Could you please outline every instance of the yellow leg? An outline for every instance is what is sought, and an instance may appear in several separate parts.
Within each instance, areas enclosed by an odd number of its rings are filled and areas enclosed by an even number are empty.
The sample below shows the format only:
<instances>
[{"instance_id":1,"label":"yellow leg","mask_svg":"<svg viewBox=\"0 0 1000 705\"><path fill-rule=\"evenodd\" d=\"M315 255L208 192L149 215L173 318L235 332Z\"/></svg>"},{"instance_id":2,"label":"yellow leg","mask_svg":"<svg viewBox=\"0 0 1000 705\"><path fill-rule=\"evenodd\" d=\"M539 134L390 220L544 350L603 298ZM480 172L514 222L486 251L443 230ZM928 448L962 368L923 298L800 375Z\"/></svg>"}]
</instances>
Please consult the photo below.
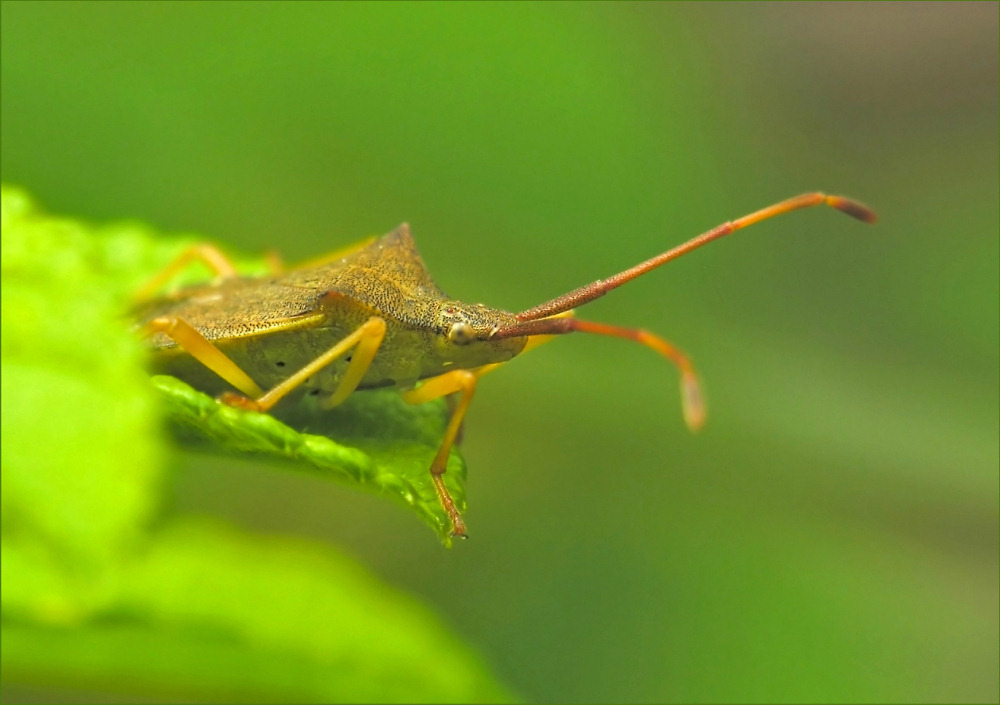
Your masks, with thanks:
<instances>
[{"instance_id":1,"label":"yellow leg","mask_svg":"<svg viewBox=\"0 0 1000 705\"><path fill-rule=\"evenodd\" d=\"M356 330L292 375L265 393L236 363L184 319L165 315L151 321L143 328L146 334L164 333L199 362L238 389L242 394L228 392L220 395L220 401L233 406L265 412L306 380L356 346L356 350L348 367L331 397L322 404L327 408L338 405L356 390L377 352L385 333L385 321L378 317L372 317Z\"/></svg>"},{"instance_id":2,"label":"yellow leg","mask_svg":"<svg viewBox=\"0 0 1000 705\"><path fill-rule=\"evenodd\" d=\"M134 296L135 302L142 302L153 297L160 288L191 263L200 262L209 268L217 281L238 276L238 271L229 258L213 245L207 244L199 244L186 249L170 264L143 285ZM364 240L296 265L295 269L317 266L343 258L373 242L377 238L371 237ZM283 273L286 269L279 253L273 249L264 254L270 274L275 275Z\"/></svg>"},{"instance_id":3,"label":"yellow leg","mask_svg":"<svg viewBox=\"0 0 1000 705\"><path fill-rule=\"evenodd\" d=\"M383 340L386 330L386 323L381 317L372 317L353 334L344 340L353 340L349 345L356 341L357 346L353 352L351 361L333 394L321 403L324 408L331 408L340 404L351 394L356 390L372 362Z\"/></svg>"},{"instance_id":4,"label":"yellow leg","mask_svg":"<svg viewBox=\"0 0 1000 705\"><path fill-rule=\"evenodd\" d=\"M261 397L264 393L258 385L234 362L213 343L182 318L171 316L162 316L154 319L144 326L143 330L146 335L164 333L199 362L251 398Z\"/></svg>"},{"instance_id":5,"label":"yellow leg","mask_svg":"<svg viewBox=\"0 0 1000 705\"><path fill-rule=\"evenodd\" d=\"M274 249L268 249L264 254L265 262L270 274L273 276L281 274L285 272L285 268L283 259L278 251Z\"/></svg>"},{"instance_id":6,"label":"yellow leg","mask_svg":"<svg viewBox=\"0 0 1000 705\"><path fill-rule=\"evenodd\" d=\"M465 524L454 502L443 481L442 475L445 474L448 457L462 426L463 420L473 396L478 377L500 365L489 365L473 370L456 370L427 380L418 388L404 393L403 398L407 403L418 404L456 393L461 394L455 404L439 450L431 464L430 471L441 505L450 518L452 525L452 536L466 537Z\"/></svg>"},{"instance_id":7,"label":"yellow leg","mask_svg":"<svg viewBox=\"0 0 1000 705\"><path fill-rule=\"evenodd\" d=\"M302 269L320 266L332 262L334 262L368 246L378 238L373 236L360 241L309 260L296 264L292 269Z\"/></svg>"},{"instance_id":8,"label":"yellow leg","mask_svg":"<svg viewBox=\"0 0 1000 705\"><path fill-rule=\"evenodd\" d=\"M291 269L305 269L320 266L343 258L367 246L378 238L370 237L361 241L300 263L295 264ZM287 271L280 253L272 249L265 252L265 258L271 275L281 274Z\"/></svg>"},{"instance_id":9,"label":"yellow leg","mask_svg":"<svg viewBox=\"0 0 1000 705\"><path fill-rule=\"evenodd\" d=\"M373 316L353 332L341 340L328 350L267 392L254 398L247 398L232 394L224 394L219 399L225 403L235 406L266 412L288 394L318 372L357 346L350 363L333 394L321 404L326 408L330 408L344 401L350 394L354 392L366 373L384 337L386 325L382 318Z\"/></svg>"},{"instance_id":10,"label":"yellow leg","mask_svg":"<svg viewBox=\"0 0 1000 705\"><path fill-rule=\"evenodd\" d=\"M180 256L140 288L135 295L135 300L140 302L150 298L167 282L192 262L201 262L211 269L217 280L235 277L239 274L231 261L216 247L206 244L201 244L189 248L182 252Z\"/></svg>"}]
</instances>

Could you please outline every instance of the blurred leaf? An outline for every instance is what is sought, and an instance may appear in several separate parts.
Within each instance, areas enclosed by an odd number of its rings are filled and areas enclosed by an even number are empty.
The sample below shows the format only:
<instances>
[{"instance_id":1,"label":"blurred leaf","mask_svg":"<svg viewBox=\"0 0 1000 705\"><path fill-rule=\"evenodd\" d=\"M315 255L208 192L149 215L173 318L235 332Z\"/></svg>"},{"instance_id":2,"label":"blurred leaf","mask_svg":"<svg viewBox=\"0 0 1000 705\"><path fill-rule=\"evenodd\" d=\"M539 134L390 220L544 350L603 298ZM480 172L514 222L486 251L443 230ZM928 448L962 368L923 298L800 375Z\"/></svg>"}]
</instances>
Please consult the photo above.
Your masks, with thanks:
<instances>
[{"instance_id":1,"label":"blurred leaf","mask_svg":"<svg viewBox=\"0 0 1000 705\"><path fill-rule=\"evenodd\" d=\"M98 242L87 228L72 221L41 215L23 192L4 188L2 195L2 401L2 432L3 602L5 611L16 607L45 619L66 620L100 603L99 587L91 580L120 554L135 545L155 507L164 449L157 432L154 397L141 366L141 347L116 319L119 304L109 283ZM29 579L27 572L6 570L23 562L49 566Z\"/></svg>"},{"instance_id":2,"label":"blurred leaf","mask_svg":"<svg viewBox=\"0 0 1000 705\"><path fill-rule=\"evenodd\" d=\"M160 446L142 440L153 433L149 390L143 388L141 348L119 319L134 291L193 242L194 237L164 238L140 225L118 225L91 232L79 223L37 216L23 192L7 190L5 197L12 224L4 226L4 395L22 412L11 416L11 439L35 444L48 428L59 437L45 440L42 447L50 454L68 454L44 464L41 471L79 456L92 457L97 472L110 471L114 463L98 462L101 455L121 452L120 435L134 441L136 454L161 452ZM167 399L167 411L179 438L219 452L244 453L299 461L329 479L361 484L409 505L450 545L450 521L440 507L428 471L444 431L446 409L443 401L411 408L392 393L367 393L331 413L303 405L283 413L297 428L310 427L353 448L316 435L304 436L269 416L220 407L214 400L174 381L161 378L154 384ZM83 488L48 481L37 471L5 477L4 496L12 506L33 481L55 493L44 502L25 501L31 507L52 507L59 497L68 498L79 511L86 530L70 534L84 546L105 545L85 532L99 529L94 514L114 523L135 505L118 501L107 512L75 503ZM459 509L464 511L464 464L457 451L452 454L446 479ZM84 381L58 364L59 354L81 358L75 370L96 366L106 377L89 373ZM267 266L263 259L240 258L237 265L247 274L260 273ZM116 394L123 380L129 380L134 399L117 403L106 397ZM206 274L194 266L177 276L178 283L203 278ZM87 419L55 423L52 414L83 414ZM152 464L137 456L129 468L141 474ZM96 424L87 407L102 408L101 424ZM75 481L98 487L88 476L77 476ZM5 445L5 454L28 456ZM98 455L90 454L89 443L99 444ZM11 481L12 494L7 497L7 479ZM38 416L47 416L52 423L42 423ZM74 428L81 438L69 437Z\"/></svg>"},{"instance_id":3,"label":"blurred leaf","mask_svg":"<svg viewBox=\"0 0 1000 705\"><path fill-rule=\"evenodd\" d=\"M321 421L307 408L289 411L320 432L334 431L353 445L295 431L270 416L227 408L172 378L149 379L143 368L143 348L121 316L131 291L190 242L186 239L164 240L137 224L99 229L40 213L22 191L4 188L2 195L2 535L2 663L4 683L153 693L188 699L294 700L495 701L507 697L473 656L422 607L379 582L351 560L330 550L291 541L245 536L223 526L176 523L151 534L168 447L158 433L164 406L178 436L219 450L281 458L335 480L362 484L406 502L446 537L448 524L437 504L427 469L445 420L442 403L409 408L394 394L373 394ZM460 500L464 466L456 454L450 464L452 488Z\"/></svg>"},{"instance_id":4,"label":"blurred leaf","mask_svg":"<svg viewBox=\"0 0 1000 705\"><path fill-rule=\"evenodd\" d=\"M78 629L4 622L3 678L34 684L70 683L100 690L154 694L161 697L250 701L461 702L509 700L509 695L490 678L476 658L422 606L379 582L351 559L328 549L293 540L246 537L215 523L184 522L161 532L144 557L125 566L117 576L115 597L99 618Z\"/></svg>"}]
</instances>

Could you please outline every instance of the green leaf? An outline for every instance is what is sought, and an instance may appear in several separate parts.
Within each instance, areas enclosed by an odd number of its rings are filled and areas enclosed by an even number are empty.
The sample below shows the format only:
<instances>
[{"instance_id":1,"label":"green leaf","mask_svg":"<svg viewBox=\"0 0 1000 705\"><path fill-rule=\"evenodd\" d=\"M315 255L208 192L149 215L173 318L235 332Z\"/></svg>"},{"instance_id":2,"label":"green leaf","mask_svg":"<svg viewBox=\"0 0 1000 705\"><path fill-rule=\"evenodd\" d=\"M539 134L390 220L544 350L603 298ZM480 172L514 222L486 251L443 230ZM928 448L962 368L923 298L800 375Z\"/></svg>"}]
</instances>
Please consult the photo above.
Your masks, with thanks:
<instances>
[{"instance_id":1,"label":"green leaf","mask_svg":"<svg viewBox=\"0 0 1000 705\"><path fill-rule=\"evenodd\" d=\"M353 395L343 405L329 411L311 408L309 398L281 415L291 426L271 416L222 405L173 377L157 376L152 381L162 394L177 438L185 443L218 451L294 462L294 469L337 481L353 483L386 495L411 507L437 531L445 545L451 545L450 522L440 504L428 470L444 432L447 419L443 402L410 407L393 390L378 390ZM451 453L444 479L460 511L465 510L464 487L466 468L459 454ZM312 433L298 432L296 428L309 429Z\"/></svg>"},{"instance_id":2,"label":"green leaf","mask_svg":"<svg viewBox=\"0 0 1000 705\"><path fill-rule=\"evenodd\" d=\"M4 622L3 679L36 684L70 683L104 691L152 694L161 697L231 701L476 702L508 701L511 697L488 676L480 662L421 605L380 583L345 555L301 541L247 537L210 522L183 522L161 532L147 554L124 567L117 577L115 594L103 616L77 629Z\"/></svg>"},{"instance_id":3,"label":"green leaf","mask_svg":"<svg viewBox=\"0 0 1000 705\"><path fill-rule=\"evenodd\" d=\"M82 436L74 444L49 438L44 447L54 453L89 454L89 443L105 454L118 453L122 434L133 440L149 436L154 419L149 391L142 389L141 347L122 318L136 289L203 237L164 237L137 223L90 229L77 222L38 215L23 191L5 190L4 257L4 393L17 397L17 406L35 412L11 423L12 436L24 442L38 443L38 430L54 429L61 439L74 430ZM214 452L257 455L274 460L294 460L299 469L375 491L410 507L436 531L445 545L451 545L450 522L440 506L428 470L445 431L446 407L443 401L416 406L405 405L394 392L360 392L335 411L318 410L312 400L278 411L285 425L268 416L224 407L180 383L159 378L152 383L166 400L164 408L176 438ZM460 511L465 511L465 466L459 452L451 453L445 480ZM37 415L75 414L88 407L103 409L100 420L88 414L88 423L39 424ZM264 258L233 258L241 272L251 276L267 270ZM75 369L99 368L103 373L67 376L58 359L71 355L81 360ZM174 285L205 279L204 268L191 267L177 275ZM136 398L113 404L105 397L118 393L127 379ZM162 445L139 441L128 447L138 454L162 453ZM100 513L110 520L138 505L124 502ZM83 545L103 544L92 536L74 533ZM42 473L27 473L19 476L43 482ZM133 468L152 467L137 455ZM75 491L55 494L75 499ZM84 510L89 517L96 507Z\"/></svg>"},{"instance_id":4,"label":"green leaf","mask_svg":"<svg viewBox=\"0 0 1000 705\"><path fill-rule=\"evenodd\" d=\"M23 192L5 187L2 192L2 477L0 600L3 683L42 687L95 688L103 692L193 700L398 701L498 701L509 697L487 674L478 659L421 606L375 579L355 562L327 547L242 534L232 528L160 517L163 474L171 448L164 430L169 426L176 437L220 452L251 453L282 460L287 466L375 490L409 504L442 535L447 525L429 483L427 468L444 426L444 405L407 406L394 394L364 394L327 416L306 407L291 407L284 423L268 415L239 411L219 404L171 377L150 378L143 368L144 350L123 316L131 292L194 239L166 239L138 224L98 228L41 213ZM464 466L456 454L449 463L451 489L460 500Z\"/></svg>"},{"instance_id":5,"label":"green leaf","mask_svg":"<svg viewBox=\"0 0 1000 705\"><path fill-rule=\"evenodd\" d=\"M2 356L0 360L3 413L0 417L2 465L3 571L4 610L19 609L45 619L75 619L102 602L102 587L93 580L117 557L137 545L156 507L165 447L160 438L154 396L142 368L142 348L118 319L119 304L103 266L101 247L88 228L75 222L39 214L23 191L2 190ZM51 567L38 573L29 591L26 582L8 580L8 567L23 562Z\"/></svg>"}]
</instances>

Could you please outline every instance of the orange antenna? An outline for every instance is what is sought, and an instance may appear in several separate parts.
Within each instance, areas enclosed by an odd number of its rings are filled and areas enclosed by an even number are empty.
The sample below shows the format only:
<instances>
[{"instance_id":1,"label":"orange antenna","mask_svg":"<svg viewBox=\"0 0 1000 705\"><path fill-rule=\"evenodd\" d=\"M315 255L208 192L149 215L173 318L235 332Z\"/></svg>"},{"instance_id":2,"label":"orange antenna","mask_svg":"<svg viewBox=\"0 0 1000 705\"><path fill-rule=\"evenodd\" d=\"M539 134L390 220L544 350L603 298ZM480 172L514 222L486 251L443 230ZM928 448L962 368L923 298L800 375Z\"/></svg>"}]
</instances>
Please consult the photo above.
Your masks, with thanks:
<instances>
[{"instance_id":1,"label":"orange antenna","mask_svg":"<svg viewBox=\"0 0 1000 705\"><path fill-rule=\"evenodd\" d=\"M687 425L694 431L703 425L706 414L704 398L694 368L686 355L671 343L645 330L625 328L580 320L570 315L559 315L596 299L634 279L712 241L759 222L798 209L821 205L830 206L864 222L873 223L878 218L871 209L861 203L842 197L813 192L801 195L770 206L738 219L718 226L672 249L607 279L597 281L517 314L517 323L496 330L491 337L496 339L525 336L554 335L582 332L618 337L638 342L658 352L672 362L680 373L682 407Z\"/></svg>"},{"instance_id":2,"label":"orange antenna","mask_svg":"<svg viewBox=\"0 0 1000 705\"><path fill-rule=\"evenodd\" d=\"M868 207L856 201L837 196L829 196L819 192L814 192L800 195L770 206L733 221L724 223L674 248L607 279L599 280L527 310L517 314L517 321L526 322L546 318L590 302L634 279L712 241L759 222L795 210L822 205L830 206L864 222L872 223L877 220L876 214ZM494 337L510 337L523 335L552 334L547 330L523 328L519 326L499 330Z\"/></svg>"}]
</instances>

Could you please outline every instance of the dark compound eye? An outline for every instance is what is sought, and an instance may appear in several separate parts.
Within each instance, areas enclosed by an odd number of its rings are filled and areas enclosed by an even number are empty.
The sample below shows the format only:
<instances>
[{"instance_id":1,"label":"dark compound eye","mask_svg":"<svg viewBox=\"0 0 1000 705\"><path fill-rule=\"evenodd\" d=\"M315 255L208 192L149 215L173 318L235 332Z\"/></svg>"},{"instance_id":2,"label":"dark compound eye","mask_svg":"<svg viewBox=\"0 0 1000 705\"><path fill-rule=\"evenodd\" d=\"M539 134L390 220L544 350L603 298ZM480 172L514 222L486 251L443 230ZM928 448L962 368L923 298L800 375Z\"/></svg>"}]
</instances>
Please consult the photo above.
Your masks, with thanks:
<instances>
[{"instance_id":1,"label":"dark compound eye","mask_svg":"<svg viewBox=\"0 0 1000 705\"><path fill-rule=\"evenodd\" d=\"M456 322L450 328L448 334L449 341L457 345L465 345L469 343L474 339L475 335L471 326L466 323L460 322Z\"/></svg>"}]
</instances>

